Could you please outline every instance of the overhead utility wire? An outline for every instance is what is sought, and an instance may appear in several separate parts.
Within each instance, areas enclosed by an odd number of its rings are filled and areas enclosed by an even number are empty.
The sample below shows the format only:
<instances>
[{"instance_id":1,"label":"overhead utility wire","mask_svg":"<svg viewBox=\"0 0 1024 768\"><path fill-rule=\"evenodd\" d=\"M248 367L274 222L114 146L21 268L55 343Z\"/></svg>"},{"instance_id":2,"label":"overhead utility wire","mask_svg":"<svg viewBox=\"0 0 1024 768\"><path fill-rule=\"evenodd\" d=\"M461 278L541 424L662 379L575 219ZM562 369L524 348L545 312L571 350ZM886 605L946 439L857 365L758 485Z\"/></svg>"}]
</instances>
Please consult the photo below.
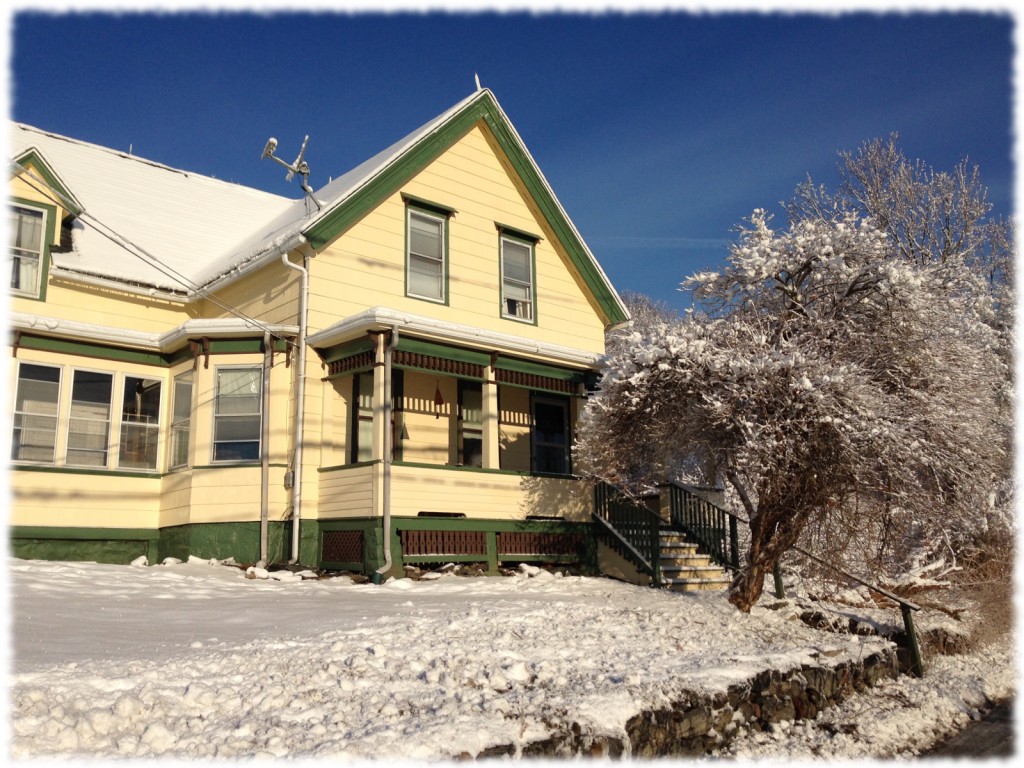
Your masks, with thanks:
<instances>
[{"instance_id":1,"label":"overhead utility wire","mask_svg":"<svg viewBox=\"0 0 1024 768\"><path fill-rule=\"evenodd\" d=\"M189 289L224 310L275 338L290 344L294 343L284 336L271 330L267 325L258 320L247 315L237 308L225 303L178 271L162 262L155 256L119 233L114 228L107 225L46 182L18 163L12 160L9 164L21 171L29 178L25 181L37 191L44 194L48 191L57 196L70 207L79 211L79 216L93 222L95 231L116 245L167 277ZM33 181L44 186L41 190Z\"/></svg>"}]
</instances>

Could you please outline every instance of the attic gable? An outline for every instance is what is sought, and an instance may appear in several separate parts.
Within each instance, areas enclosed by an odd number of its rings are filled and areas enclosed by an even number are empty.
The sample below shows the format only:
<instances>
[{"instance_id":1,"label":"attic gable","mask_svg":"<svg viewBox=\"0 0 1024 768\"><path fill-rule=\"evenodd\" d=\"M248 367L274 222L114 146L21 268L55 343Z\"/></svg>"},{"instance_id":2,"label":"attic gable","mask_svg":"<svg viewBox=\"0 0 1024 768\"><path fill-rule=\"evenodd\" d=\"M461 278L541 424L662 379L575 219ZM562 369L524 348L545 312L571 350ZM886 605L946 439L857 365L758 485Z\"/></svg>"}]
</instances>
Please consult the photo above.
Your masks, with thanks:
<instances>
[{"instance_id":1,"label":"attic gable","mask_svg":"<svg viewBox=\"0 0 1024 768\"><path fill-rule=\"evenodd\" d=\"M315 249L321 249L395 192L482 121L549 226L556 236L610 324L620 323L628 319L628 314L607 278L569 219L512 125L489 90L481 90L386 162L357 189L316 219L302 234Z\"/></svg>"},{"instance_id":2,"label":"attic gable","mask_svg":"<svg viewBox=\"0 0 1024 768\"><path fill-rule=\"evenodd\" d=\"M38 191L73 216L79 215L83 209L83 205L77 201L72 193L40 151L34 147L30 147L12 159L10 167L11 176L28 176L25 182L34 187L31 177L35 176L43 183L38 187Z\"/></svg>"}]
</instances>

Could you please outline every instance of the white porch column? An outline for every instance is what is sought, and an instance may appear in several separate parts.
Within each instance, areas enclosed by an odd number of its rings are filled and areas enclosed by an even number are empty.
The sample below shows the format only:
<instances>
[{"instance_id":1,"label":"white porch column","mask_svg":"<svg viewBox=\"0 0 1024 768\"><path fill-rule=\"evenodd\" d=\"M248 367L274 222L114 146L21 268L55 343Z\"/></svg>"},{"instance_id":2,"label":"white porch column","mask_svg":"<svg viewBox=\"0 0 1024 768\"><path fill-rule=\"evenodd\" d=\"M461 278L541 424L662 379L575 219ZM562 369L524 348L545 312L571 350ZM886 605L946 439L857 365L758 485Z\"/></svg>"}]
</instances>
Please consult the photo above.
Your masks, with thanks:
<instances>
[{"instance_id":1,"label":"white porch column","mask_svg":"<svg viewBox=\"0 0 1024 768\"><path fill-rule=\"evenodd\" d=\"M495 362L492 356L491 362L485 369L485 377L482 386L482 411L481 415L482 439L482 468L500 469L499 440L499 423L498 384L495 378Z\"/></svg>"}]
</instances>

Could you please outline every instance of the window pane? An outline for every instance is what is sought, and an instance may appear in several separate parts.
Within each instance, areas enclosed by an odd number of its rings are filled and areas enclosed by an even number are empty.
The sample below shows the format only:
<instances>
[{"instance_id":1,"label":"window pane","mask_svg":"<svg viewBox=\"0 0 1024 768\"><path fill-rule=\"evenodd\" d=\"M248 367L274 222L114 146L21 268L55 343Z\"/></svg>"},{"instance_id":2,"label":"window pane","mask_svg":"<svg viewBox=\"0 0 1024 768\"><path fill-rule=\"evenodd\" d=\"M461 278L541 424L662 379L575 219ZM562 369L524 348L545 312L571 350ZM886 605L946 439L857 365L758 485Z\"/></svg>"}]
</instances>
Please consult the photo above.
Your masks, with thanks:
<instances>
[{"instance_id":1,"label":"window pane","mask_svg":"<svg viewBox=\"0 0 1024 768\"><path fill-rule=\"evenodd\" d=\"M439 299L443 298L443 264L438 261L427 260L415 255L411 255L409 263L409 293L414 295Z\"/></svg>"},{"instance_id":2,"label":"window pane","mask_svg":"<svg viewBox=\"0 0 1024 768\"><path fill-rule=\"evenodd\" d=\"M13 207L10 211L10 225L9 246L12 260L11 289L33 292L38 291L39 266L42 250L42 241L44 217L41 211Z\"/></svg>"},{"instance_id":3,"label":"window pane","mask_svg":"<svg viewBox=\"0 0 1024 768\"><path fill-rule=\"evenodd\" d=\"M542 473L565 474L569 472L569 457L568 448L570 443L567 405L561 402L536 400L533 407L533 471Z\"/></svg>"},{"instance_id":4,"label":"window pane","mask_svg":"<svg viewBox=\"0 0 1024 768\"><path fill-rule=\"evenodd\" d=\"M171 467L178 467L187 465L190 434L192 398L192 373L186 373L176 378L174 382L174 390L173 413L170 440L170 454L169 463Z\"/></svg>"},{"instance_id":5,"label":"window pane","mask_svg":"<svg viewBox=\"0 0 1024 768\"><path fill-rule=\"evenodd\" d=\"M408 214L408 241L407 268L408 294L419 297L444 300L444 220L411 210Z\"/></svg>"},{"instance_id":6,"label":"window pane","mask_svg":"<svg viewBox=\"0 0 1024 768\"><path fill-rule=\"evenodd\" d=\"M60 368L27 364L22 364L19 369L13 424L12 449L11 460L53 463L54 459L56 436L60 374Z\"/></svg>"},{"instance_id":7,"label":"window pane","mask_svg":"<svg viewBox=\"0 0 1024 768\"><path fill-rule=\"evenodd\" d=\"M161 383L157 380L126 376L124 382L124 388L118 465L123 468L140 469L155 469L157 462L157 451L159 434L159 418Z\"/></svg>"},{"instance_id":8,"label":"window pane","mask_svg":"<svg viewBox=\"0 0 1024 768\"><path fill-rule=\"evenodd\" d=\"M68 433L67 464L101 467L107 466L107 454L113 378L111 374L75 370L72 387L72 397Z\"/></svg>"},{"instance_id":9,"label":"window pane","mask_svg":"<svg viewBox=\"0 0 1024 768\"><path fill-rule=\"evenodd\" d=\"M442 259L443 225L441 220L429 218L415 213L410 213L409 228L409 242L410 252L416 254L438 260Z\"/></svg>"},{"instance_id":10,"label":"window pane","mask_svg":"<svg viewBox=\"0 0 1024 768\"><path fill-rule=\"evenodd\" d=\"M530 248L519 244L507 240L503 242L503 273L505 278L527 283L530 282L531 265Z\"/></svg>"},{"instance_id":11,"label":"window pane","mask_svg":"<svg viewBox=\"0 0 1024 768\"><path fill-rule=\"evenodd\" d=\"M215 405L214 432L214 461L255 460L260 458L260 449L262 418L261 407L262 371L258 368L224 369L217 371L217 393Z\"/></svg>"}]
</instances>

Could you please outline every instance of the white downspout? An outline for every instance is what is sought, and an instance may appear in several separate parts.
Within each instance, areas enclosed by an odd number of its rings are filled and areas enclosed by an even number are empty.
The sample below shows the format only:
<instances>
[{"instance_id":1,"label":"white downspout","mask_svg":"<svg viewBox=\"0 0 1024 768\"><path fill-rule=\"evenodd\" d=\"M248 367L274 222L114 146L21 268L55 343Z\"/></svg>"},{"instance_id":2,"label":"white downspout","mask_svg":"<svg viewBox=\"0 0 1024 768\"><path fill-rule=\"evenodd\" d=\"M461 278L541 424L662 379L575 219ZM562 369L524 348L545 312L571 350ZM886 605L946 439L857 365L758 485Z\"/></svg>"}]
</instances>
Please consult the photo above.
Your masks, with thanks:
<instances>
[{"instance_id":1,"label":"white downspout","mask_svg":"<svg viewBox=\"0 0 1024 768\"><path fill-rule=\"evenodd\" d=\"M289 254L286 252L280 257L283 265L300 273L300 287L297 347L297 375L296 408L294 428L294 440L295 448L292 467L292 542L290 564L297 563L299 556L299 547L303 458L304 412L306 365L307 307L308 297L308 268L309 258L307 254L303 253L303 267L289 261Z\"/></svg>"},{"instance_id":2,"label":"white downspout","mask_svg":"<svg viewBox=\"0 0 1024 768\"><path fill-rule=\"evenodd\" d=\"M261 464L261 496L260 519L260 567L265 567L268 560L269 479L269 442L270 430L269 425L270 381L272 346L271 332L265 330L264 337L264 353L262 387L262 407Z\"/></svg>"},{"instance_id":3,"label":"white downspout","mask_svg":"<svg viewBox=\"0 0 1024 768\"><path fill-rule=\"evenodd\" d=\"M393 450L393 434L392 417L393 411L392 388L392 374L393 352L398 342L399 333L397 326L392 326L390 340L385 349L384 370L384 403L383 478L382 498L383 514L383 525L384 563L372 576L372 583L381 584L392 565L391 536L391 474Z\"/></svg>"}]
</instances>

